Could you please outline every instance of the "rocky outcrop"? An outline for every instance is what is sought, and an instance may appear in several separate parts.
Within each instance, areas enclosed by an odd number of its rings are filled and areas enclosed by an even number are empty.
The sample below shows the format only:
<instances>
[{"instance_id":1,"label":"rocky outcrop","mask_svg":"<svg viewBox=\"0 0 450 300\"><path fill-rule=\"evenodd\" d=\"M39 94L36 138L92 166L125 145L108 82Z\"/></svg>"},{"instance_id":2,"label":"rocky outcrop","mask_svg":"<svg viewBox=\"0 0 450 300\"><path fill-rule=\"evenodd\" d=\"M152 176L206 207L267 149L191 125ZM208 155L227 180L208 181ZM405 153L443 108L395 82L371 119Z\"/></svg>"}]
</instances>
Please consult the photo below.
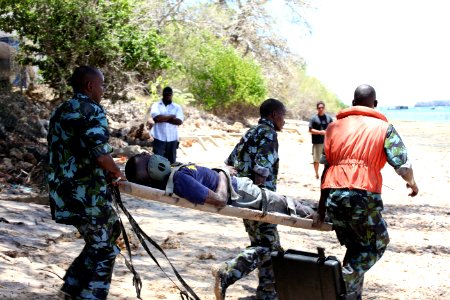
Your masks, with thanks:
<instances>
[{"instance_id":1,"label":"rocky outcrop","mask_svg":"<svg viewBox=\"0 0 450 300\"><path fill-rule=\"evenodd\" d=\"M36 185L43 189L46 188L45 170L47 159L47 143L46 139L50 115L55 105L54 103L32 100L26 96L19 93L2 93L0 97L0 184L15 184ZM106 110L111 133L110 142L114 149L113 157L129 157L143 151L151 152L153 139L149 132L154 123L146 115L151 104L143 101L121 102L114 103L105 99L101 103ZM180 129L181 133L186 138L182 140L183 147L190 147L193 143L200 142L194 137L200 133L204 135L225 135L231 133L238 133L245 129L245 124L220 118L214 115L197 109L193 107L184 107L185 120Z\"/></svg>"},{"instance_id":2,"label":"rocky outcrop","mask_svg":"<svg viewBox=\"0 0 450 300\"><path fill-rule=\"evenodd\" d=\"M14 59L16 54L16 50L11 46L4 42L0 42L0 90L9 91L10 89L12 80L14 79L15 73Z\"/></svg>"}]
</instances>

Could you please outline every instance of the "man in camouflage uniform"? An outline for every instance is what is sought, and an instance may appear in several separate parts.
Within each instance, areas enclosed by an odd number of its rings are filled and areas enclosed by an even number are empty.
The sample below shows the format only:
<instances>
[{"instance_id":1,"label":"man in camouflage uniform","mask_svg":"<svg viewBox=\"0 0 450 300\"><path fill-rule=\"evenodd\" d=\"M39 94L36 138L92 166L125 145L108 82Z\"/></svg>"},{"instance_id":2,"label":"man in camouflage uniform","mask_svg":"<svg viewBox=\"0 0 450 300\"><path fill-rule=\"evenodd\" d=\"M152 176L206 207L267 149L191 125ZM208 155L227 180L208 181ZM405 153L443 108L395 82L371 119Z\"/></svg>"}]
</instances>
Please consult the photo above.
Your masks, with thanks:
<instances>
[{"instance_id":1,"label":"man in camouflage uniform","mask_svg":"<svg viewBox=\"0 0 450 300\"><path fill-rule=\"evenodd\" d=\"M276 191L276 184L279 164L277 131L281 131L284 125L285 107L280 101L273 99L267 99L260 107L260 119L257 126L249 129L224 163L235 168L238 177L248 177L256 184L269 190ZM244 224L250 239L251 245L244 250L236 257L213 269L213 274L216 278L215 294L217 299L224 299L226 288L258 267L259 273L259 283L257 289L257 299L270 300L277 298L275 289L274 276L271 260L270 253L281 249L277 225L244 219Z\"/></svg>"},{"instance_id":2,"label":"man in camouflage uniform","mask_svg":"<svg viewBox=\"0 0 450 300\"><path fill-rule=\"evenodd\" d=\"M353 106L338 113L336 122L331 123L327 129L325 137L325 168L322 180L322 191L328 190L328 197L321 197L318 214L318 223L322 222L326 211L331 220L339 242L347 248L343 263L343 277L347 288L347 292L355 294L357 299L362 299L362 294L364 275L381 257L385 251L389 241L386 222L382 217L383 203L381 197L382 178L380 171L387 161L407 183L407 187L411 188L410 196L415 197L418 193L418 188L414 178L412 168L407 156L407 150L400 137L394 128L381 113L374 110L377 104L375 89L368 85L361 85L355 91Z\"/></svg>"},{"instance_id":3,"label":"man in camouflage uniform","mask_svg":"<svg viewBox=\"0 0 450 300\"><path fill-rule=\"evenodd\" d=\"M74 91L73 98L63 103L52 113L48 135L49 159L49 170L48 179L50 204L53 219L58 223L74 225L85 241L85 245L81 253L73 262L64 276L64 284L61 290L68 298L79 299L106 299L109 290L115 258L120 251L115 242L120 234L120 227L117 214L113 209L110 196L107 192L107 186L106 177L126 179L110 155L112 149L108 142L109 137L108 126L105 111L99 104L103 93L103 75L99 70L86 66L76 68L70 81Z\"/></svg>"}]
</instances>

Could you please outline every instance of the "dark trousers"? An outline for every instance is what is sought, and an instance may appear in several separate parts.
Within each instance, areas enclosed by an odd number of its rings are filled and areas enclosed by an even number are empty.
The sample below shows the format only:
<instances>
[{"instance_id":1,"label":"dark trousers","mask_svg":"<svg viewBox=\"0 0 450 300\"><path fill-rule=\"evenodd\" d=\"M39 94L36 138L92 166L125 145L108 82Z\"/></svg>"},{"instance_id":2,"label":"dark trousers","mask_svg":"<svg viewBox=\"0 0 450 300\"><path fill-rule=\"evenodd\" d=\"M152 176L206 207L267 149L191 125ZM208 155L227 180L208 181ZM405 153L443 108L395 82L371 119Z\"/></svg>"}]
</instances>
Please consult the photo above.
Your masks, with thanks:
<instances>
[{"instance_id":1,"label":"dark trousers","mask_svg":"<svg viewBox=\"0 0 450 300\"><path fill-rule=\"evenodd\" d=\"M75 225L86 243L81 253L73 262L67 271L64 277L64 284L61 290L70 295L75 299L105 300L107 297L109 290L116 256L121 252L116 244L116 240L119 236L121 232L119 222L115 220L118 217L109 219L106 223L96 225L90 224Z\"/></svg>"},{"instance_id":2,"label":"dark trousers","mask_svg":"<svg viewBox=\"0 0 450 300\"><path fill-rule=\"evenodd\" d=\"M362 298L362 294L364 278L365 273L382 257L390 241L387 229L387 225L381 214L383 206L380 194L370 193L360 190L337 189L331 191L327 201L327 213L331 220L339 242L347 248L342 267L343 278L346 284L347 292L356 292L358 300Z\"/></svg>"},{"instance_id":3,"label":"dark trousers","mask_svg":"<svg viewBox=\"0 0 450 300\"><path fill-rule=\"evenodd\" d=\"M258 286L256 292L256 299L261 300L273 300L277 299L275 288L275 278L271 260L271 252L281 250L279 235L277 229L277 225L256 221L243 219L244 224L252 244L234 258L226 262L227 267L225 272L224 281L227 286L232 284L238 280L244 277L254 270L258 268Z\"/></svg>"},{"instance_id":4,"label":"dark trousers","mask_svg":"<svg viewBox=\"0 0 450 300\"><path fill-rule=\"evenodd\" d=\"M166 142L156 139L154 139L153 144L153 153L164 157L168 159L172 165L176 160L176 154L179 142L177 141Z\"/></svg>"}]
</instances>

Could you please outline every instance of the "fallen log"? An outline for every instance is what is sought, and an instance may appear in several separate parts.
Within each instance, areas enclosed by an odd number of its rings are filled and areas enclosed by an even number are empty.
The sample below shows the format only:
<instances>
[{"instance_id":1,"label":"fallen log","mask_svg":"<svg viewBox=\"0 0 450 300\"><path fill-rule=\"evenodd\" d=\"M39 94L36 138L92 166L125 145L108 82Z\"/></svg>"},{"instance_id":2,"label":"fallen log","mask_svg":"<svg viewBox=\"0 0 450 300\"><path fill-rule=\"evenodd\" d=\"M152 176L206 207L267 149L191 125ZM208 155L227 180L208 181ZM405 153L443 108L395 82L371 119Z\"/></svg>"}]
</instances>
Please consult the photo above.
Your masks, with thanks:
<instances>
[{"instance_id":1,"label":"fallen log","mask_svg":"<svg viewBox=\"0 0 450 300\"><path fill-rule=\"evenodd\" d=\"M121 192L146 200L150 200L186 208L212 213L228 216L253 220L299 228L323 231L332 231L332 224L324 222L320 228L312 227L312 220L273 212L268 213L264 216L262 212L258 210L254 210L245 208L241 208L228 205L222 208L218 208L214 206L206 204L202 205L192 203L185 199L174 196L167 196L163 190L161 190L125 181L121 181L119 184L119 188Z\"/></svg>"}]
</instances>

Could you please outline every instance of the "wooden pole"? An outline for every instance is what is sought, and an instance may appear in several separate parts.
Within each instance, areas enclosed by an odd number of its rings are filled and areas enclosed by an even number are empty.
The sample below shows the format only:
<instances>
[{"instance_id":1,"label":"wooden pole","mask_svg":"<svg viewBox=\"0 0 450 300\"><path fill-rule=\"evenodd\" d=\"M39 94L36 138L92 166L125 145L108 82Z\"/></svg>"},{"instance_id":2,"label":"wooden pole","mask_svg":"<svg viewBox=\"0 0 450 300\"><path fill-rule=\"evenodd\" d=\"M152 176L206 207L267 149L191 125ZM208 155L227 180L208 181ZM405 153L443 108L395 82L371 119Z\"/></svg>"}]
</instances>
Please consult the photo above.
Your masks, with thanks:
<instances>
[{"instance_id":1,"label":"wooden pole","mask_svg":"<svg viewBox=\"0 0 450 300\"><path fill-rule=\"evenodd\" d=\"M164 191L126 181L119 182L119 188L121 192L146 200L150 200L191 209L228 216L253 220L299 228L323 231L332 231L332 224L324 222L320 228L312 227L312 220L283 214L274 212L270 212L263 216L262 212L258 210L254 210L245 208L241 208L228 205L222 208L218 208L214 206L206 204L202 205L192 203L185 199L174 196L166 196Z\"/></svg>"}]
</instances>

